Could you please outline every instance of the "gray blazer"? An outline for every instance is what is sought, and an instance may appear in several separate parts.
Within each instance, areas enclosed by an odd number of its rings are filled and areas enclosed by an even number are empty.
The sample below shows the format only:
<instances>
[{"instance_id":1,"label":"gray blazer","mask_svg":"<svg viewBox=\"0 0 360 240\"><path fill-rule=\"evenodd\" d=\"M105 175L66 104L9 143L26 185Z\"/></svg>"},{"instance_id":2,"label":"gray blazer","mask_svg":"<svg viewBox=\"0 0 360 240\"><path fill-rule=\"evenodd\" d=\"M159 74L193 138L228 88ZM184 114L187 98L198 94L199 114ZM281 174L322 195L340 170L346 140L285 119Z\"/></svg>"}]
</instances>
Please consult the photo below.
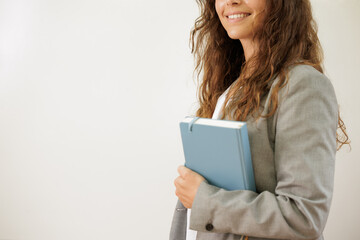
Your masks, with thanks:
<instances>
[{"instance_id":1,"label":"gray blazer","mask_svg":"<svg viewBox=\"0 0 360 240\"><path fill-rule=\"evenodd\" d=\"M322 234L329 213L333 190L334 171L336 148L336 133L338 117L338 105L334 90L330 80L311 66L301 65L291 68L288 85L279 91L279 105L275 115L267 119L262 118L255 122L252 118L247 119L249 138L257 192L245 190L227 191L209 184L206 180L201 183L193 203L190 219L190 229L198 231L196 240L229 240L240 239L242 235L249 236L249 240L254 239L304 239L323 240ZM174 213L170 233L170 240L185 240L186 232L187 210L178 199ZM262 99L263 115L269 112L269 94ZM271 92L278 79L275 80L269 92Z\"/></svg>"}]
</instances>

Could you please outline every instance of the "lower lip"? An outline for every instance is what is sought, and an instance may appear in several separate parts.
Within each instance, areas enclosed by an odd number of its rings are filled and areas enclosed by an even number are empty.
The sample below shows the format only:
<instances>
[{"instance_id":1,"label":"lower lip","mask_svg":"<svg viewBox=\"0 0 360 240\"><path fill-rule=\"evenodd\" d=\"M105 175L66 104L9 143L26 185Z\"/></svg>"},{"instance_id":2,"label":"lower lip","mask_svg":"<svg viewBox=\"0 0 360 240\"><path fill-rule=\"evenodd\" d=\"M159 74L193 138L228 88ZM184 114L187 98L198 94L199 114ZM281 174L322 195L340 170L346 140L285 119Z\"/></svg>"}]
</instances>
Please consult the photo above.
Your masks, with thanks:
<instances>
[{"instance_id":1,"label":"lower lip","mask_svg":"<svg viewBox=\"0 0 360 240\"><path fill-rule=\"evenodd\" d=\"M230 18L226 17L228 21L229 22L233 23L237 22L241 22L242 21L245 19L251 15L249 15L245 17L235 18Z\"/></svg>"}]
</instances>

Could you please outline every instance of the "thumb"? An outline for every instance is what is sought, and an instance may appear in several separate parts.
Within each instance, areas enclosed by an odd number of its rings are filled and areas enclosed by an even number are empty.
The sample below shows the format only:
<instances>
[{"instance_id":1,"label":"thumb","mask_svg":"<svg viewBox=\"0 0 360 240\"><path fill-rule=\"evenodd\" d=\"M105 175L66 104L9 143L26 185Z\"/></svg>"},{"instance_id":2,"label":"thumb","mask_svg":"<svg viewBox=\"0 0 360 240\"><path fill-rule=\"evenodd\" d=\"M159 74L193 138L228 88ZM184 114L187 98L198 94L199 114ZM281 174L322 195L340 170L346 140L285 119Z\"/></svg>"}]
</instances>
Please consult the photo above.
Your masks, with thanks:
<instances>
[{"instance_id":1,"label":"thumb","mask_svg":"<svg viewBox=\"0 0 360 240\"><path fill-rule=\"evenodd\" d=\"M184 178L190 173L190 170L186 167L182 165L180 165L177 170L178 170L179 175Z\"/></svg>"}]
</instances>

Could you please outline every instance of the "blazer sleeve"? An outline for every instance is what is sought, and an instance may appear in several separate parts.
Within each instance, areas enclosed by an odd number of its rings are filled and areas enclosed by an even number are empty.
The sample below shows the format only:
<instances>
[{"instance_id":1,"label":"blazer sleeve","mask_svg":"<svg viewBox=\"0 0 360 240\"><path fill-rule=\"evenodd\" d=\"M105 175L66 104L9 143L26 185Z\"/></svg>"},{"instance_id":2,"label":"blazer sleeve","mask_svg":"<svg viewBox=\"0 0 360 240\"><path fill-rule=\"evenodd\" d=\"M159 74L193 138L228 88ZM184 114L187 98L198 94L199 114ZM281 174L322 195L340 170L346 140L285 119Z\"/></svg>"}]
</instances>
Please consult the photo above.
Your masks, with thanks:
<instances>
[{"instance_id":1,"label":"blazer sleeve","mask_svg":"<svg viewBox=\"0 0 360 240\"><path fill-rule=\"evenodd\" d=\"M192 207L190 222L190 228L198 231L239 234L255 237L290 239L316 239L321 236L328 216L332 197L336 148L336 133L338 117L338 106L334 90L330 80L320 73L316 74L305 72L290 76L287 86L278 93L284 98L280 103L277 116L274 155L277 184L274 193L267 191L259 193L246 190L228 191L209 184L206 180L201 183L195 197Z\"/></svg>"}]
</instances>

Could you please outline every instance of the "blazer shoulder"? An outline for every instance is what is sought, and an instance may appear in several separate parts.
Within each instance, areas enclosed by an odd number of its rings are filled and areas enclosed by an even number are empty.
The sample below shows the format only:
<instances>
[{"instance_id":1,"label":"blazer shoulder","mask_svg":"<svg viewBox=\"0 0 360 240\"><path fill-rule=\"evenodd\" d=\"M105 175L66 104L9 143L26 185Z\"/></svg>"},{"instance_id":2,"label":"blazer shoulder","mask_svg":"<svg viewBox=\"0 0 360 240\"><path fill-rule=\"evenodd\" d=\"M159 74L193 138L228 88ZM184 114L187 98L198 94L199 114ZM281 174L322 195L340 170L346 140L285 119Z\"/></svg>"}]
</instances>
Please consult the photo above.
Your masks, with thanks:
<instances>
[{"instance_id":1,"label":"blazer shoulder","mask_svg":"<svg viewBox=\"0 0 360 240\"><path fill-rule=\"evenodd\" d=\"M329 78L325 75L317 70L313 67L308 65L297 65L290 68L287 77L287 84L279 92L279 96L284 97L289 94L304 92L302 91L316 93L322 95L326 95L329 97L336 99L335 92L334 88ZM279 79L277 78L273 83L271 89L275 86Z\"/></svg>"},{"instance_id":2,"label":"blazer shoulder","mask_svg":"<svg viewBox=\"0 0 360 240\"><path fill-rule=\"evenodd\" d=\"M297 86L300 87L318 88L322 89L326 88L329 90L334 90L331 82L329 78L325 75L317 70L313 67L308 65L298 65L293 67L289 70L288 79L289 88Z\"/></svg>"}]
</instances>

